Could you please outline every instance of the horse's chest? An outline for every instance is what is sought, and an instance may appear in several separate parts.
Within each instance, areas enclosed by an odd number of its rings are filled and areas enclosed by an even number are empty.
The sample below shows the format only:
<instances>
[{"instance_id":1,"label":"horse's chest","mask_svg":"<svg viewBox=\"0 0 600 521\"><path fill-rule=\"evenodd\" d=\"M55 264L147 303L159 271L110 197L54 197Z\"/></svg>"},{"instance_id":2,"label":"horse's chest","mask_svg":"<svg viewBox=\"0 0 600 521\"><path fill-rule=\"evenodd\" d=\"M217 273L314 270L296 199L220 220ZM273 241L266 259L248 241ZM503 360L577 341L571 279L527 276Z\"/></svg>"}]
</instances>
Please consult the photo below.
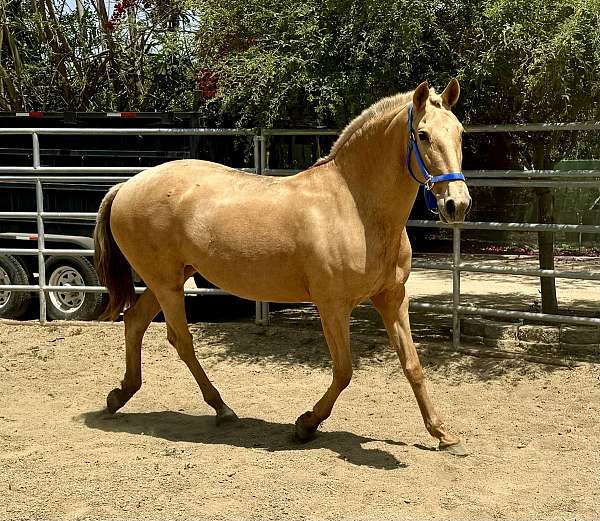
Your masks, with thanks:
<instances>
[{"instance_id":1,"label":"horse's chest","mask_svg":"<svg viewBox=\"0 0 600 521\"><path fill-rule=\"evenodd\" d=\"M382 234L375 236L367 234L363 234L359 237L348 235L344 239L343 253L339 255L339 269L347 283L355 288L357 292L370 295L379 288L390 285L400 276L399 269L399 260L400 243L398 239L386 237Z\"/></svg>"}]
</instances>

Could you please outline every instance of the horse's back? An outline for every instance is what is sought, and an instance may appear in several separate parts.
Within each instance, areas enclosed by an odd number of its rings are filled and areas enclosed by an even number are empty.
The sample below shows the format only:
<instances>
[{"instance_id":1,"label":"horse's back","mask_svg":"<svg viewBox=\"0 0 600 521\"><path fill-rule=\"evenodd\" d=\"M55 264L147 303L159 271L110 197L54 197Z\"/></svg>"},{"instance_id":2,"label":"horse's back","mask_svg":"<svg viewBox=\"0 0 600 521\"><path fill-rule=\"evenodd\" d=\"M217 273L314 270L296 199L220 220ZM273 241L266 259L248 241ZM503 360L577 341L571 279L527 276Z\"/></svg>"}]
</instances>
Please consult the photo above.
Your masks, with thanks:
<instances>
[{"instance_id":1,"label":"horse's back","mask_svg":"<svg viewBox=\"0 0 600 521\"><path fill-rule=\"evenodd\" d=\"M142 191L145 197L160 198L164 196L164 192L181 193L194 187L212 188L222 191L230 189L240 184L260 184L269 178L248 173L214 162L199 160L179 160L169 162L144 170L126 182L124 186L123 195L129 190Z\"/></svg>"}]
</instances>

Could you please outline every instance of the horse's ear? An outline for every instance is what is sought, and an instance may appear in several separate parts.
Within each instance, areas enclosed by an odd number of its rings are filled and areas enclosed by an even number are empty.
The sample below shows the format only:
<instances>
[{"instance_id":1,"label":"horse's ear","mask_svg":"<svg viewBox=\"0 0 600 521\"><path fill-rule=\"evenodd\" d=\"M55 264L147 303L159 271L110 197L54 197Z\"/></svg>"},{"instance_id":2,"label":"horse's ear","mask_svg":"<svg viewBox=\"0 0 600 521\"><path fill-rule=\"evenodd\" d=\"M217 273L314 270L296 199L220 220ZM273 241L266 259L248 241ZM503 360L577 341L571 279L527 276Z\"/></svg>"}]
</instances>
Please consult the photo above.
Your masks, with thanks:
<instances>
[{"instance_id":1,"label":"horse's ear","mask_svg":"<svg viewBox=\"0 0 600 521\"><path fill-rule=\"evenodd\" d=\"M429 86L427 81L423 81L415 90L413 96L413 108L415 113L421 112L425 107L425 105L429 96Z\"/></svg>"},{"instance_id":2,"label":"horse's ear","mask_svg":"<svg viewBox=\"0 0 600 521\"><path fill-rule=\"evenodd\" d=\"M452 78L446 87L441 95L443 103L449 108L452 108L457 102L459 98L460 94L460 86L458 81L456 78Z\"/></svg>"}]
</instances>

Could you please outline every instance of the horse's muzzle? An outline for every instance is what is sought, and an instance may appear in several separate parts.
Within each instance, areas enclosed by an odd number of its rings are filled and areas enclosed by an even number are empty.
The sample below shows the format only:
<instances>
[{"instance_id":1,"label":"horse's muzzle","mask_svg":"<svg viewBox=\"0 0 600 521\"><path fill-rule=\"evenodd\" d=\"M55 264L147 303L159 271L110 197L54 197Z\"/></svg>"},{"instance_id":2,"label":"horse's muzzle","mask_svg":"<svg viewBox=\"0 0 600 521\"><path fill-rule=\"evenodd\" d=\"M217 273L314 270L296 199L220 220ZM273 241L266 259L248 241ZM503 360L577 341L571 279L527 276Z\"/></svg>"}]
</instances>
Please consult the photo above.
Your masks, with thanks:
<instances>
[{"instance_id":1,"label":"horse's muzzle","mask_svg":"<svg viewBox=\"0 0 600 521\"><path fill-rule=\"evenodd\" d=\"M440 209L440 215L444 221L450 224L464 222L466 216L470 210L472 205L472 199L468 196L465 198L461 197L460 199L449 198L444 201L443 208Z\"/></svg>"}]
</instances>

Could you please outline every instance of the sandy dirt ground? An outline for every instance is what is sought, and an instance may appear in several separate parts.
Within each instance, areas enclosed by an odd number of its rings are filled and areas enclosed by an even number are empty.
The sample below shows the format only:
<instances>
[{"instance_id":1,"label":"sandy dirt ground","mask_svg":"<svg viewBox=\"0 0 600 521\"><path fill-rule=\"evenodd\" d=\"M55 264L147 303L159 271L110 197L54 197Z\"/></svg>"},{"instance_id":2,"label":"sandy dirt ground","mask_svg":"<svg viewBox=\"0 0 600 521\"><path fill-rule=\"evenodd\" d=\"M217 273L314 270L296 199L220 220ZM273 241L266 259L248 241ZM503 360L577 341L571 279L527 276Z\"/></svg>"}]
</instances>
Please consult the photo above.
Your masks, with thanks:
<instances>
[{"instance_id":1,"label":"sandy dirt ground","mask_svg":"<svg viewBox=\"0 0 600 521\"><path fill-rule=\"evenodd\" d=\"M463 459L435 451L435 441L427 434L413 396L396 357L382 340L381 324L358 317L353 324L354 379L313 441L299 446L291 437L293 421L322 395L330 381L329 357L314 317L295 320L279 312L268 330L250 323L199 323L192 326L198 358L227 402L240 416L239 422L216 428L211 411L203 402L191 375L166 341L164 323L152 324L143 347L144 387L118 414L111 416L102 410L107 392L118 384L124 369L123 324L53 324L46 326L0 323L0 519L190 519L551 519L594 520L599 518L600 371L598 365L584 364L570 369L521 361L479 358L436 351L438 344L423 340L418 344L434 403L450 428L461 436L472 454Z\"/></svg>"}]
</instances>

